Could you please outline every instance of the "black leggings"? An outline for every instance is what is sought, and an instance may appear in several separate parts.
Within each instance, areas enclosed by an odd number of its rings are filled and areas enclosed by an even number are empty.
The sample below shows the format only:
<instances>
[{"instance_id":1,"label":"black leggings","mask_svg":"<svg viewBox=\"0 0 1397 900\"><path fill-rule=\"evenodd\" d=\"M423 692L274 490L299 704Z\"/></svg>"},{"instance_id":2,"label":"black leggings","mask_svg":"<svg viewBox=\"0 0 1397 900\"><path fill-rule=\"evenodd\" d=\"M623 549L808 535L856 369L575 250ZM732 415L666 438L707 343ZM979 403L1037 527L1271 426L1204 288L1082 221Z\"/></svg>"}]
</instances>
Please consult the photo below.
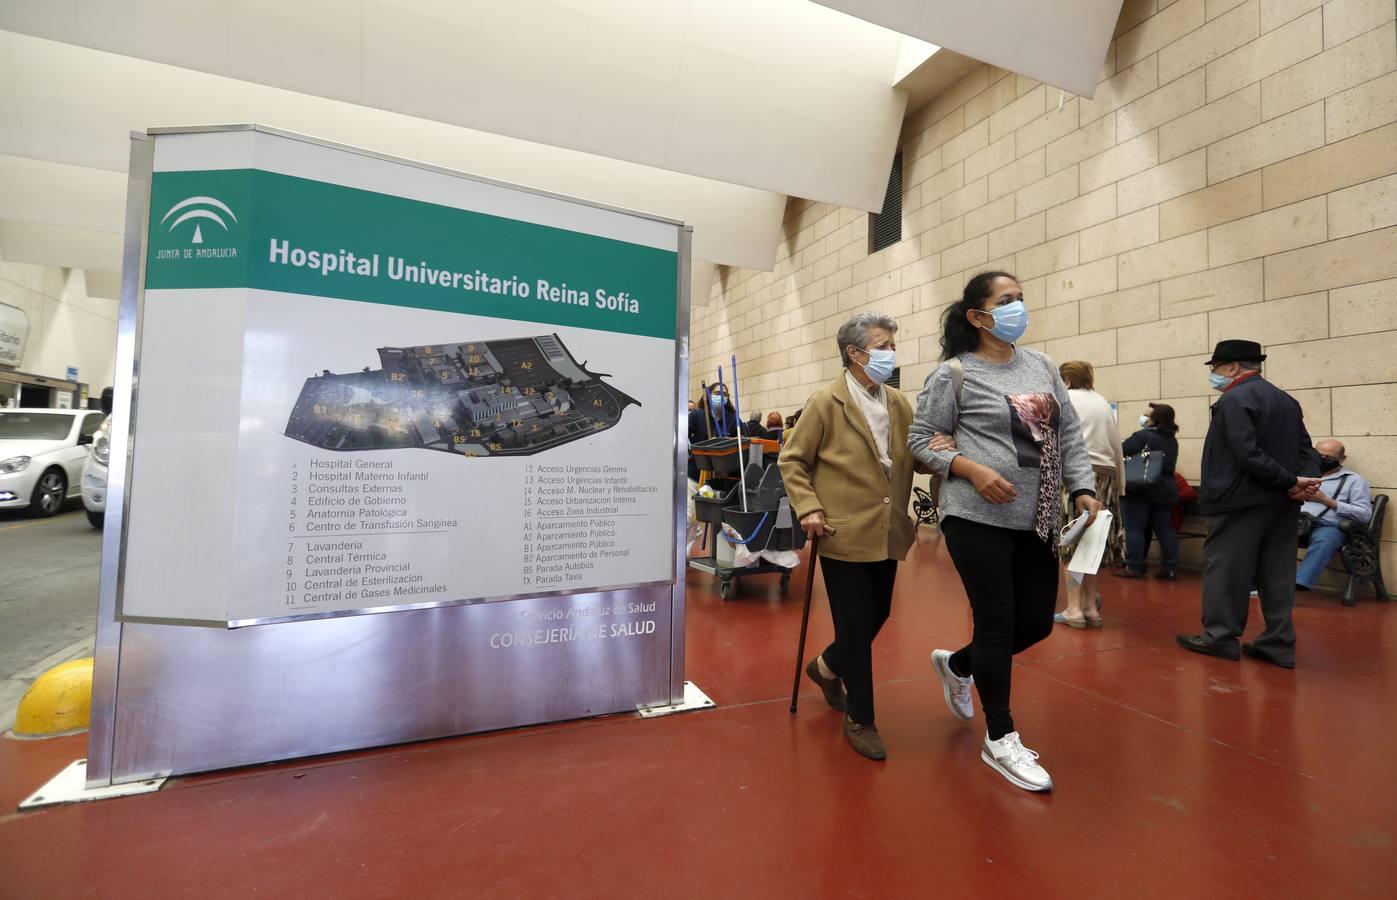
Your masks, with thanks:
<instances>
[{"instance_id":1,"label":"black leggings","mask_svg":"<svg viewBox=\"0 0 1397 900\"><path fill-rule=\"evenodd\" d=\"M1006 529L949 516L941 524L947 547L961 578L973 612L973 636L970 644L953 653L949 665L961 677L973 674L987 722L988 737L994 741L1015 730L1010 710L1012 657L1039 642L1051 633L1059 579L1057 554L1032 531Z\"/></svg>"},{"instance_id":2,"label":"black leggings","mask_svg":"<svg viewBox=\"0 0 1397 900\"><path fill-rule=\"evenodd\" d=\"M844 683L847 694L847 713L855 723L871 726L875 724L871 644L889 616L897 567L895 559L873 562L851 562L822 558L820 562L835 630L835 640L822 654L825 663Z\"/></svg>"}]
</instances>

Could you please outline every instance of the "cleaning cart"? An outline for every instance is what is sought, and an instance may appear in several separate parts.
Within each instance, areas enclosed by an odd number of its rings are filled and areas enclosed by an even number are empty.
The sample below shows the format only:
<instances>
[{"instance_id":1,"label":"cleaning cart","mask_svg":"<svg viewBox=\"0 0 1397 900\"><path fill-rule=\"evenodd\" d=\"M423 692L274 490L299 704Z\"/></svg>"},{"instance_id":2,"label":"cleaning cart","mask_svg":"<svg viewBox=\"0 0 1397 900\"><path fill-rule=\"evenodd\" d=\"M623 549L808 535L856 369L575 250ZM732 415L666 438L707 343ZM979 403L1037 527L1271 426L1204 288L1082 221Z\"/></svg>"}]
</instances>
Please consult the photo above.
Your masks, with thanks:
<instances>
[{"instance_id":1,"label":"cleaning cart","mask_svg":"<svg viewBox=\"0 0 1397 900\"><path fill-rule=\"evenodd\" d=\"M700 493L695 496L695 518L704 525L706 556L690 558L689 567L718 576L720 598L730 600L736 579L763 574L780 574L780 592L787 593L793 568L761 560L739 565L736 556L771 551L797 550L805 545L806 535L799 527L788 500L777 463L780 449L779 441L746 437L739 433L710 435L707 440L694 443L690 449L700 475ZM740 423L740 400L737 389L737 362L735 354L731 362L731 392ZM722 366L718 367L717 385L724 385ZM709 401L708 387L704 384L705 402Z\"/></svg>"},{"instance_id":2,"label":"cleaning cart","mask_svg":"<svg viewBox=\"0 0 1397 900\"><path fill-rule=\"evenodd\" d=\"M711 473L704 485L712 489L712 496L695 496L696 519L705 526L707 556L690 558L689 567L718 576L719 594L723 600L731 599L736 579L758 575L779 574L781 593L788 591L793 569L763 561L748 565L737 565L734 559L737 544L754 554L763 550L798 550L805 545L806 535L799 527L789 503L776 461L778 448L776 441L742 438L743 456L739 456L736 440L714 440L693 447L700 470ZM745 456L746 467L740 466Z\"/></svg>"}]
</instances>

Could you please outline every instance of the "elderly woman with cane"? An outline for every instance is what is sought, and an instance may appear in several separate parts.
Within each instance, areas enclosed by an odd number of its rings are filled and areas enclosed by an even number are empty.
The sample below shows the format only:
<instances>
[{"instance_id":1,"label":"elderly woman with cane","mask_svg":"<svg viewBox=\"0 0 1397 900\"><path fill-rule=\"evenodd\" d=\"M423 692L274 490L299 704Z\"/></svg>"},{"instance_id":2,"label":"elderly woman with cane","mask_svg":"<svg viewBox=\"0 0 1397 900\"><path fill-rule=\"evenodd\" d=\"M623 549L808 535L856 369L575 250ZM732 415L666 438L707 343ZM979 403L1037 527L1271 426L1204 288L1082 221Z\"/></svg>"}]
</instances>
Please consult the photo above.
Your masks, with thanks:
<instances>
[{"instance_id":1,"label":"elderly woman with cane","mask_svg":"<svg viewBox=\"0 0 1397 900\"><path fill-rule=\"evenodd\" d=\"M866 311L850 318L838 331L836 341L843 369L832 382L816 391L805 406L798 426L787 432L779 463L787 494L805 532L818 542L818 558L823 572L835 633L834 642L807 664L806 673L819 686L831 708L845 713L842 731L855 751L870 759L883 760L887 753L875 725L871 644L889 615L897 566L914 541L914 528L907 511L915 462L906 445L912 407L900 391L883 386L895 367L896 321L887 316Z\"/></svg>"}]
</instances>

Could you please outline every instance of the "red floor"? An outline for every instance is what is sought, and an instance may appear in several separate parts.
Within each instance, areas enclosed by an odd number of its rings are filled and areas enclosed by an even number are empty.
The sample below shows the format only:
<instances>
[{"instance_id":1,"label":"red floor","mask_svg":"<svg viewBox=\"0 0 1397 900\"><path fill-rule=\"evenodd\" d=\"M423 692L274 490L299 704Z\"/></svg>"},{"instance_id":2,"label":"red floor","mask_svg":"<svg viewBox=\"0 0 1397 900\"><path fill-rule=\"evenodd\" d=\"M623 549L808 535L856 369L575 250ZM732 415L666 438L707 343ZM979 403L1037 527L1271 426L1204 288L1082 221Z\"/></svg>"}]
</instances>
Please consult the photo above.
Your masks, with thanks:
<instances>
[{"instance_id":1,"label":"red floor","mask_svg":"<svg viewBox=\"0 0 1397 900\"><path fill-rule=\"evenodd\" d=\"M1059 632L1021 658L1015 673L1015 720L1057 782L1051 796L1019 792L978 761L982 724L952 720L926 662L932 646L954 647L969 634L963 595L934 530L927 529L900 577L893 619L876 647L879 723L891 756L883 765L854 756L838 735L839 718L804 689L798 717L786 714L803 572L783 601L771 577L750 580L732 603L719 601L710 579L690 572L689 673L721 709L652 721L621 717L428 743L176 780L156 795L0 816L0 897L97 897L877 897L1353 897L1397 895L1397 607L1341 608L1334 596L1308 595L1297 610L1301 667L1294 672L1191 655L1173 646L1173 633L1197 628L1199 585L1193 576L1174 584L1104 580L1106 629ZM7 810L86 748L82 737L42 742L0 741L0 809ZM829 639L828 614L818 587L810 646Z\"/></svg>"}]
</instances>

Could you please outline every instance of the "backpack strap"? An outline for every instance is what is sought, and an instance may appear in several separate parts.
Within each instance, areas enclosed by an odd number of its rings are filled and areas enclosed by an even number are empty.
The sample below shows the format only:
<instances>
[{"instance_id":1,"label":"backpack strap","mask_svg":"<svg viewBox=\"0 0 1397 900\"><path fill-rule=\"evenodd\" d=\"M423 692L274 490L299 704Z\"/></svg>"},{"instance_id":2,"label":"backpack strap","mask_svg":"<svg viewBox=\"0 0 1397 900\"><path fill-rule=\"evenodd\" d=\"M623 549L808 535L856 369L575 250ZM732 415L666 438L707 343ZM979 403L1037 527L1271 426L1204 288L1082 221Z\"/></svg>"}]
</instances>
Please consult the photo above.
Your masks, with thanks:
<instances>
[{"instance_id":1,"label":"backpack strap","mask_svg":"<svg viewBox=\"0 0 1397 900\"><path fill-rule=\"evenodd\" d=\"M947 361L948 368L956 399L958 414L962 400L964 373L963 365L959 357L955 356Z\"/></svg>"},{"instance_id":2,"label":"backpack strap","mask_svg":"<svg viewBox=\"0 0 1397 900\"><path fill-rule=\"evenodd\" d=\"M956 400L956 414L958 420L962 403L964 375L963 364L957 355L946 361ZM930 483L930 492L938 506L942 487L946 479L942 476L932 475Z\"/></svg>"}]
</instances>

